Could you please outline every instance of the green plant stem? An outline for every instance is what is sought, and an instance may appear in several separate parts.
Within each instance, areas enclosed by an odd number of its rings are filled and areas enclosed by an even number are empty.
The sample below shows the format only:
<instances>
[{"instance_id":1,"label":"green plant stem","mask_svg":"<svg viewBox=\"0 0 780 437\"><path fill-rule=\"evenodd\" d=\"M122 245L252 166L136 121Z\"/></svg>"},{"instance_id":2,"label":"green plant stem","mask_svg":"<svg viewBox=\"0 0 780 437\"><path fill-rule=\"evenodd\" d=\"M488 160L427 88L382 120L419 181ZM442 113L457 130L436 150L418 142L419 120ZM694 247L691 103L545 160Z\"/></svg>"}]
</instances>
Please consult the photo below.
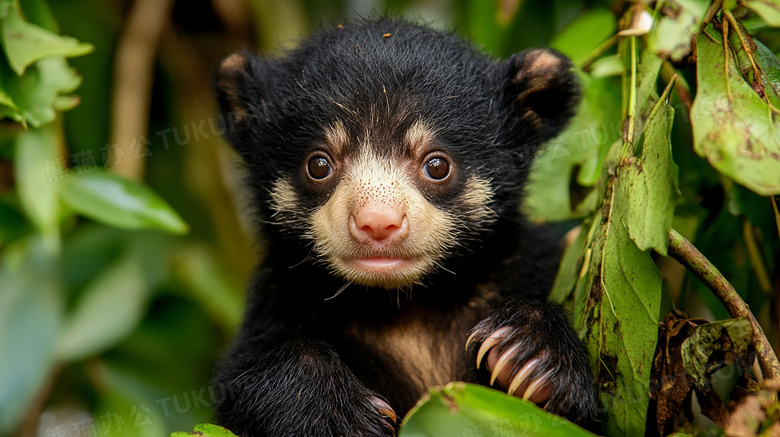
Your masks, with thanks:
<instances>
[{"instance_id":1,"label":"green plant stem","mask_svg":"<svg viewBox=\"0 0 780 437\"><path fill-rule=\"evenodd\" d=\"M617 43L618 39L618 35L614 35L602 43L595 49L584 59L579 63L579 67L584 71L588 71L592 64L598 59L610 48Z\"/></svg>"},{"instance_id":2,"label":"green plant stem","mask_svg":"<svg viewBox=\"0 0 780 437\"><path fill-rule=\"evenodd\" d=\"M753 344L757 352L759 366L765 379L774 379L780 377L780 363L763 330L745 302L738 294L730 283L726 280L715 266L689 241L673 228L669 234L669 255L678 261L706 285L724 305L732 317L747 317L754 329Z\"/></svg>"},{"instance_id":3,"label":"green plant stem","mask_svg":"<svg viewBox=\"0 0 780 437\"><path fill-rule=\"evenodd\" d=\"M726 94L728 98L729 102L733 102L733 98L731 94L729 82L729 45L728 41L729 27L729 22L725 20L722 23L722 42L724 54L724 61L723 65L725 86Z\"/></svg>"},{"instance_id":4,"label":"green plant stem","mask_svg":"<svg viewBox=\"0 0 780 437\"><path fill-rule=\"evenodd\" d=\"M626 136L624 139L624 143L629 142L633 145L633 140L636 109L637 70L636 41L636 36L630 36L631 64L631 79L629 91L629 97L627 113L627 119L628 123Z\"/></svg>"}]
</instances>

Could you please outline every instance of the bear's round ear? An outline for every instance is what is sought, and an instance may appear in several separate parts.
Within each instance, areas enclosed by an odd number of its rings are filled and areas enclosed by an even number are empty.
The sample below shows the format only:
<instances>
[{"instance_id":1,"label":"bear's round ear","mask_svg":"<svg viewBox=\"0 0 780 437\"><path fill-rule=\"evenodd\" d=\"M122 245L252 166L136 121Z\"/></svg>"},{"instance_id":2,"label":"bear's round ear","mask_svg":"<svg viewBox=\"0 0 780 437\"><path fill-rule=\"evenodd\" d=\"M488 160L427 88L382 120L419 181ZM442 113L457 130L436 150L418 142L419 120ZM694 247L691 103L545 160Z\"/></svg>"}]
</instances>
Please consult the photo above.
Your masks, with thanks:
<instances>
[{"instance_id":1,"label":"bear's round ear","mask_svg":"<svg viewBox=\"0 0 780 437\"><path fill-rule=\"evenodd\" d=\"M510 125L513 135L525 144L541 144L554 137L561 132L574 114L580 97L580 86L577 76L572 70L572 64L568 58L553 49L532 49L513 55L502 64L506 75L504 92L505 104L509 106L512 119Z\"/></svg>"},{"instance_id":2,"label":"bear's round ear","mask_svg":"<svg viewBox=\"0 0 780 437\"><path fill-rule=\"evenodd\" d=\"M220 109L220 121L224 123L226 138L242 156L248 151L242 149L249 143L244 134L251 132L250 125L259 122L262 112L266 110L267 91L273 84L273 78L271 62L248 50L244 50L233 54L223 60L213 77L213 86Z\"/></svg>"},{"instance_id":3,"label":"bear's round ear","mask_svg":"<svg viewBox=\"0 0 780 437\"><path fill-rule=\"evenodd\" d=\"M253 64L258 56L248 51L243 51L232 54L223 60L214 76L213 84L221 111L225 114L231 114L235 120L241 120L246 118L248 105L248 89L252 79Z\"/></svg>"}]
</instances>

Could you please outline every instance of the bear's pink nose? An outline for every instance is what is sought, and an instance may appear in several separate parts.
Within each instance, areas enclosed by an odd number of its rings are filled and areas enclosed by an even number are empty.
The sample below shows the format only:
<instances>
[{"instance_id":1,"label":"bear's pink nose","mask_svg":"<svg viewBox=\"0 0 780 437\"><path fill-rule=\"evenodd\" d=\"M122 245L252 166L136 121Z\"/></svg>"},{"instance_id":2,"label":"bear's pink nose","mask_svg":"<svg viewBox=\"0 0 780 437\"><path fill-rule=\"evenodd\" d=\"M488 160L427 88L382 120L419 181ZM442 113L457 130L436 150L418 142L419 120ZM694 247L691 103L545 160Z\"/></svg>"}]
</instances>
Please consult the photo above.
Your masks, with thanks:
<instances>
[{"instance_id":1,"label":"bear's pink nose","mask_svg":"<svg viewBox=\"0 0 780 437\"><path fill-rule=\"evenodd\" d=\"M357 240L364 243L372 242L377 242L392 243L405 237L408 233L407 216L397 209L387 205L369 205L361 208L350 217L350 232Z\"/></svg>"}]
</instances>

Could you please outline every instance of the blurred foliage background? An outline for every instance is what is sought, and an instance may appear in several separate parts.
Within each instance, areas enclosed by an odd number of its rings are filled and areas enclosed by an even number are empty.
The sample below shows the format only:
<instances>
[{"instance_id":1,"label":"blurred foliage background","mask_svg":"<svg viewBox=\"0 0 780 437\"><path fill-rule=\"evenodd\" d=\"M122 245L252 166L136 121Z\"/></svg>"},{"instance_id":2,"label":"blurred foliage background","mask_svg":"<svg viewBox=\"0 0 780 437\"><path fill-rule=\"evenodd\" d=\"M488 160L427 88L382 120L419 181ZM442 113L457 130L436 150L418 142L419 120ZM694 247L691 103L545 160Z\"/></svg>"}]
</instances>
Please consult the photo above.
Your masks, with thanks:
<instances>
[{"instance_id":1,"label":"blurred foliage background","mask_svg":"<svg viewBox=\"0 0 780 437\"><path fill-rule=\"evenodd\" d=\"M162 436L210 420L213 391L208 385L215 362L239 322L245 284L262 252L262 242L255 241L235 157L221 139L216 107L210 89L210 74L222 58L241 47L274 54L320 27L360 17L399 15L466 35L498 58L531 47L552 45L570 56L586 72L584 110L565 137L571 141L549 147L546 159L538 160L529 192L528 211L535 220L552 222L563 232L577 225L594 208L587 205L609 148L621 135L622 64L611 41L618 29L618 20L634 3L616 0L407 0L397 1L365 0L0 0L1 34L4 56L0 61L0 239L0 436ZM771 201L725 178L694 152L685 99L676 94L669 103L677 109L671 140L682 198L673 222L722 271L752 308L777 350L780 327L778 320L778 233ZM661 315L676 307L686 308L691 315L721 320L730 316L708 289L670 259L655 257L665 281ZM743 23L772 53L780 52L780 32L749 13ZM695 68L679 68L680 82L695 88ZM668 61L661 68L661 82L667 83L675 69ZM586 153L575 147L588 134L593 147Z\"/></svg>"}]
</instances>

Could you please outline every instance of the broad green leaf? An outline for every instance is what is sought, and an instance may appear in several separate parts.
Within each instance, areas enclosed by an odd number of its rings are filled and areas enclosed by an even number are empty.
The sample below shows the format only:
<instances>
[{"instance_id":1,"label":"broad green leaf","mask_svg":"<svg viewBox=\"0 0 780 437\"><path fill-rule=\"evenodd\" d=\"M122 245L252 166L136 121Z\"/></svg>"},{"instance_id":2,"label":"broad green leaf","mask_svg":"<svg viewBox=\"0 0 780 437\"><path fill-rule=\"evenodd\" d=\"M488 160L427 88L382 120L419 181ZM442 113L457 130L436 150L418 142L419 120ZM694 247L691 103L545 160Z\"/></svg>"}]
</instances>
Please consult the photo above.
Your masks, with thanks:
<instances>
[{"instance_id":1,"label":"broad green leaf","mask_svg":"<svg viewBox=\"0 0 780 437\"><path fill-rule=\"evenodd\" d=\"M55 102L59 107L58 99L63 94L71 93L81 84L81 78L74 69L70 68L63 57L48 57L40 60L30 67L23 76L19 77L12 71L4 59L0 57L0 87L15 104L18 116L14 117L18 122L20 117L34 127L40 127L53 121L56 115Z\"/></svg>"},{"instance_id":2,"label":"broad green leaf","mask_svg":"<svg viewBox=\"0 0 780 437\"><path fill-rule=\"evenodd\" d=\"M622 198L626 200L627 214L623 219L629 235L641 251L652 248L661 255L666 255L668 246L668 235L671 228L678 192L677 181L678 169L672 159L670 135L674 117L674 109L665 103L664 99L660 99L656 104L644 129L640 155L635 157L630 146L625 149L619 165L616 189Z\"/></svg>"},{"instance_id":3,"label":"broad green leaf","mask_svg":"<svg viewBox=\"0 0 780 437\"><path fill-rule=\"evenodd\" d=\"M698 32L705 14L710 4L710 0L664 0L655 7L661 12L657 17L655 25L648 38L648 49L665 58L669 57L675 61L680 62L691 50L691 40Z\"/></svg>"},{"instance_id":4,"label":"broad green leaf","mask_svg":"<svg viewBox=\"0 0 780 437\"><path fill-rule=\"evenodd\" d=\"M769 25L775 27L780 27L780 3L776 0L743 0L742 3L746 6L754 11Z\"/></svg>"},{"instance_id":5,"label":"broad green leaf","mask_svg":"<svg viewBox=\"0 0 780 437\"><path fill-rule=\"evenodd\" d=\"M500 435L532 435L583 437L594 435L560 417L544 411L533 403L478 385L455 382L446 386L431 389L427 397L408 413L399 432L399 437L483 436Z\"/></svg>"},{"instance_id":6,"label":"broad green leaf","mask_svg":"<svg viewBox=\"0 0 780 437\"><path fill-rule=\"evenodd\" d=\"M724 54L720 32L715 31L712 25L708 25L706 30L710 37L702 34L697 37L698 66L697 70L698 90L691 111L695 151L701 156L706 157L712 166L722 173L761 195L780 195L780 124L767 105L742 78L733 59L729 58L726 64L729 73L727 78L724 69ZM721 68L711 68L715 64Z\"/></svg>"},{"instance_id":7,"label":"broad green leaf","mask_svg":"<svg viewBox=\"0 0 780 437\"><path fill-rule=\"evenodd\" d=\"M684 368L691 376L696 384L701 387L708 385L712 371L713 363L722 363L725 359L730 365L734 363L735 358L742 357L746 359L753 340L753 330L748 318L731 319L700 325L695 327L692 334L683 342L681 351Z\"/></svg>"},{"instance_id":8,"label":"broad green leaf","mask_svg":"<svg viewBox=\"0 0 780 437\"><path fill-rule=\"evenodd\" d=\"M172 437L185 437L189 436L212 437L237 437L237 436L225 428L211 424L200 424L195 426L194 432L175 432L170 435Z\"/></svg>"},{"instance_id":9,"label":"broad green leaf","mask_svg":"<svg viewBox=\"0 0 780 437\"><path fill-rule=\"evenodd\" d=\"M589 265L583 267L576 287L573 312L575 323L589 350L599 390L599 396L606 409L603 425L607 435L640 435L644 433L646 415L649 399L647 394L657 334L662 288L661 277L650 255L638 248L631 238L625 225L629 216L629 204L636 200L627 198L627 190L618 187L627 183L621 180L628 172L617 170L604 171L605 201L590 223L598 224L593 241L588 243L585 250ZM619 148L612 148L607 155L607 165L611 169L621 153ZM622 146L623 157L632 150L630 142Z\"/></svg>"},{"instance_id":10,"label":"broad green leaf","mask_svg":"<svg viewBox=\"0 0 780 437\"><path fill-rule=\"evenodd\" d=\"M607 9L597 8L582 14L571 23L551 41L550 46L569 56L574 64L577 65L602 43L615 33L617 26L616 18L612 12Z\"/></svg>"},{"instance_id":11,"label":"broad green leaf","mask_svg":"<svg viewBox=\"0 0 780 437\"><path fill-rule=\"evenodd\" d=\"M58 193L60 186L59 182L67 176L64 167L64 159L59 156L56 126L52 125L38 129L20 130L17 135L15 143L15 149L14 170L16 182L16 188L20 202L26 214L39 230L45 234L54 234L58 229L59 212Z\"/></svg>"},{"instance_id":12,"label":"broad green leaf","mask_svg":"<svg viewBox=\"0 0 780 437\"><path fill-rule=\"evenodd\" d=\"M133 258L125 256L104 271L90 283L82 293L69 319L57 349L59 359L66 361L73 361L103 352L130 334L141 321L146 303L147 294L142 271L138 263Z\"/></svg>"},{"instance_id":13,"label":"broad green leaf","mask_svg":"<svg viewBox=\"0 0 780 437\"><path fill-rule=\"evenodd\" d=\"M54 363L56 346L62 323L63 304L59 278L57 260L49 254L40 240L31 240L13 248L5 247L0 265L0 435L11 435L15 426L29 408L29 404L43 385Z\"/></svg>"},{"instance_id":14,"label":"broad green leaf","mask_svg":"<svg viewBox=\"0 0 780 437\"><path fill-rule=\"evenodd\" d=\"M132 180L98 169L93 169L85 172L82 176L72 177L62 187L61 197L66 204L82 215L113 226L130 229L141 229L145 228L158 229L179 234L185 233L189 229L176 212L161 198L148 188Z\"/></svg>"},{"instance_id":15,"label":"broad green leaf","mask_svg":"<svg viewBox=\"0 0 780 437\"><path fill-rule=\"evenodd\" d=\"M585 300L580 328L596 368L596 375L600 399L607 409L604 424L606 434L612 436L624 435L628 436L644 434L646 413L649 401L647 393L654 351L657 338L657 325L659 317L662 283L661 278L649 254L637 248L619 218L612 216L595 240L590 270L590 289Z\"/></svg>"},{"instance_id":16,"label":"broad green leaf","mask_svg":"<svg viewBox=\"0 0 780 437\"><path fill-rule=\"evenodd\" d=\"M17 75L22 76L29 65L43 58L51 56L64 56L68 57L85 55L94 49L90 44L81 43L75 39L58 35L33 24L26 22L21 15L17 7L11 7L0 23L0 39L8 62Z\"/></svg>"}]
</instances>

